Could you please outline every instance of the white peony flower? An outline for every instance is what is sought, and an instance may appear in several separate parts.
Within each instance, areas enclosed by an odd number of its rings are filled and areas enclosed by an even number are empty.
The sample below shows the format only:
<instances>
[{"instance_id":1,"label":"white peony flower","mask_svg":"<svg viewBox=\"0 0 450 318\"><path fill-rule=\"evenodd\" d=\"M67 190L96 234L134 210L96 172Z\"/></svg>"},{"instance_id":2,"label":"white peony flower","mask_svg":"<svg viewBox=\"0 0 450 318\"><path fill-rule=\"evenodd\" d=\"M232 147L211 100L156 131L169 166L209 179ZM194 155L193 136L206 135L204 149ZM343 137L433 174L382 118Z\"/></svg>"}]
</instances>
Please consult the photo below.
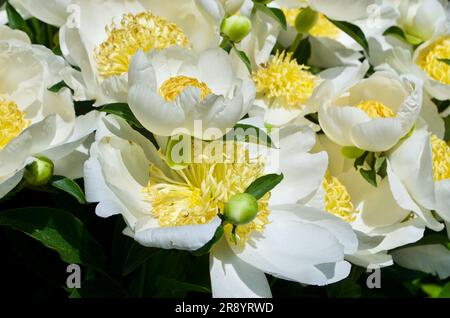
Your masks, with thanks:
<instances>
[{"instance_id":1,"label":"white peony flower","mask_svg":"<svg viewBox=\"0 0 450 318\"><path fill-rule=\"evenodd\" d=\"M18 1L17 4L23 7L31 14L42 20L59 25L62 19L66 22L60 28L60 40L62 52L71 64L80 68L81 72L68 68L64 71L64 79L69 86L74 89L76 98L95 100L97 105L120 101L125 103L127 90L127 72L132 56L139 50L149 51L155 49L162 49L173 46L179 46L189 48L196 52L219 45L221 16L217 12L218 5L216 1L208 2L196 0L175 0L168 2L152 0L94 0L46 1L44 6L33 1ZM46 10L51 7L62 8L67 6L67 10Z\"/></svg>"},{"instance_id":2,"label":"white peony flower","mask_svg":"<svg viewBox=\"0 0 450 318\"><path fill-rule=\"evenodd\" d=\"M377 72L364 80L363 77L367 70L367 63L359 67L351 67L344 69L338 78L323 85L317 94L321 100L319 111L319 119L321 127L330 139L342 146L352 146L361 149L376 152L387 151L397 144L402 138L410 132L419 116L422 104L422 82L413 76L398 76L392 72Z\"/></svg>"},{"instance_id":3,"label":"white peony flower","mask_svg":"<svg viewBox=\"0 0 450 318\"><path fill-rule=\"evenodd\" d=\"M238 78L230 57L225 51L219 48L204 51L198 55L192 54L189 50L178 48L172 48L159 52L155 52L147 56L142 52L138 52L131 63L129 75L130 86L128 100L131 109L138 119L149 131L162 136L170 136L178 134L175 130L186 129L185 133L201 139L216 139L225 134L227 129L232 128L247 112L254 99L255 91L254 85L250 80ZM209 135L205 133L210 128L218 130L222 135ZM197 128L198 123L203 127Z\"/></svg>"},{"instance_id":4,"label":"white peony flower","mask_svg":"<svg viewBox=\"0 0 450 318\"><path fill-rule=\"evenodd\" d=\"M210 241L221 222L219 216L223 213L226 203L235 195L244 191L255 180L262 175L282 171L286 177L275 189L258 201L258 211L255 219L246 225L238 225L233 239L232 225L226 224L224 237L212 248L210 262L213 297L270 297L271 293L264 273L307 284L322 285L337 281L349 275L350 266L344 259L344 253L353 253L356 248L356 238L349 225L333 216L316 209L298 205L297 201L309 196L321 184L326 166L325 153L313 154L307 153L314 144L314 134L310 129L293 127L280 132L279 150L273 150L275 157L280 159L279 167L273 162L253 151L253 147L242 143L230 142L233 155L227 152L220 154L221 162L217 162L205 149L199 154L203 161L195 161L181 170L172 170L166 163L164 158L149 141L135 131L122 120L109 115L102 122L91 150L91 157L85 166L86 190L88 201L99 202L96 211L99 216L106 217L121 213L129 226L124 232L145 246L169 249L198 250ZM224 143L217 143L223 150Z\"/></svg>"},{"instance_id":5,"label":"white peony flower","mask_svg":"<svg viewBox=\"0 0 450 318\"><path fill-rule=\"evenodd\" d=\"M76 118L70 91L66 88L57 93L50 92L48 88L61 81L60 72L66 65L63 59L54 55L51 51L43 47L31 45L29 40L25 33L18 31L14 31L4 26L0 26L0 67L2 71L0 77L0 198L3 197L21 181L26 166L42 156L51 159L56 164L55 173L73 177L75 172L82 162L73 162L74 150L81 145L88 135L95 129L97 115L93 113Z\"/></svg>"},{"instance_id":6,"label":"white peony flower","mask_svg":"<svg viewBox=\"0 0 450 318\"><path fill-rule=\"evenodd\" d=\"M392 181L392 174L389 172L389 178L379 179L377 187L372 186L354 169L352 160L347 159L342 155L340 146L334 143L324 135L320 135L314 151L321 151L326 150L329 157L328 172L316 194L310 198L305 203L311 206L322 209L341 218L350 224L358 236L359 244L358 251L350 255L346 255L346 259L359 266L368 267L378 266L382 267L392 265L393 261L389 251L420 240L423 236L426 226L436 230L442 230L442 225L435 220L429 211L413 207L405 203L404 193L399 190L398 184ZM417 155L411 154L410 158L417 161Z\"/></svg>"}]
</instances>

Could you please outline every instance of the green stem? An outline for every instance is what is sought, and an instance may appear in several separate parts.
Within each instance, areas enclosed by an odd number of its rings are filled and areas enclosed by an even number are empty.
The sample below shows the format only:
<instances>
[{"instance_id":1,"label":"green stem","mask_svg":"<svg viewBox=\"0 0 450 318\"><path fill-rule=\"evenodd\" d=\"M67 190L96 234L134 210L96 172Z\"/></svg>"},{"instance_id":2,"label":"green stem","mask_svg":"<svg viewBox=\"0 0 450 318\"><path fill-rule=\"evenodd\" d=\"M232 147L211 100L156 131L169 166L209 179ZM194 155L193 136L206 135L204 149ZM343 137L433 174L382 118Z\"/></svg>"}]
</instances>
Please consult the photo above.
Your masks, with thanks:
<instances>
[{"instance_id":1,"label":"green stem","mask_svg":"<svg viewBox=\"0 0 450 318\"><path fill-rule=\"evenodd\" d=\"M220 47L226 51L228 53L230 52L233 47L233 43L226 37L224 37L220 45Z\"/></svg>"},{"instance_id":2,"label":"green stem","mask_svg":"<svg viewBox=\"0 0 450 318\"><path fill-rule=\"evenodd\" d=\"M303 38L303 34L300 33L299 32L294 40L292 46L291 44L290 52L295 53L299 45Z\"/></svg>"}]
</instances>

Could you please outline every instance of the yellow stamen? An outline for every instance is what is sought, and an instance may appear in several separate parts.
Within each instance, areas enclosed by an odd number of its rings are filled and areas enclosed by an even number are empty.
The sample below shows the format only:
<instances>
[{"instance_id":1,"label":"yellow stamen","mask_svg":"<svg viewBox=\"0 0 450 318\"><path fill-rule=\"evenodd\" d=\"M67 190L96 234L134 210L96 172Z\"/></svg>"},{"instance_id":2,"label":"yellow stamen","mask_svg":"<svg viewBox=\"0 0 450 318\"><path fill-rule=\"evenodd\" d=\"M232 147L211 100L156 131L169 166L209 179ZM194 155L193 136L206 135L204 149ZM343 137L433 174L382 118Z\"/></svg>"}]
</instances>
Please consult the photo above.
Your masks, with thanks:
<instances>
[{"instance_id":1,"label":"yellow stamen","mask_svg":"<svg viewBox=\"0 0 450 318\"><path fill-rule=\"evenodd\" d=\"M119 27L114 23L105 29L108 35L108 39L95 49L95 57L97 64L99 73L102 77L106 78L123 74L128 71L130 60L139 49L147 52L153 49L162 49L174 46L188 47L189 43L188 39L182 29L175 24L168 21L149 12L144 12L136 15L132 14L124 14Z\"/></svg>"},{"instance_id":2,"label":"yellow stamen","mask_svg":"<svg viewBox=\"0 0 450 318\"><path fill-rule=\"evenodd\" d=\"M446 59L450 59L450 35L432 43L419 54L417 61L418 66L428 74L431 78L444 84L450 84L450 66L444 62L439 60Z\"/></svg>"},{"instance_id":3,"label":"yellow stamen","mask_svg":"<svg viewBox=\"0 0 450 318\"><path fill-rule=\"evenodd\" d=\"M433 166L434 180L439 181L443 180L450 179L450 147L443 140L439 139L436 135L432 135L431 140L432 145L433 161Z\"/></svg>"},{"instance_id":4,"label":"yellow stamen","mask_svg":"<svg viewBox=\"0 0 450 318\"><path fill-rule=\"evenodd\" d=\"M328 175L323 181L323 187L325 191L325 210L341 218L347 222L353 222L356 218L356 214L360 213L354 208L354 207L351 201L351 197L346 188L336 177L331 177Z\"/></svg>"},{"instance_id":5,"label":"yellow stamen","mask_svg":"<svg viewBox=\"0 0 450 318\"><path fill-rule=\"evenodd\" d=\"M25 114L21 112L16 103L7 99L6 97L0 95L0 150L4 148L7 144L19 135L23 130L29 126L30 121L25 119Z\"/></svg>"},{"instance_id":6,"label":"yellow stamen","mask_svg":"<svg viewBox=\"0 0 450 318\"><path fill-rule=\"evenodd\" d=\"M225 205L233 195L244 192L253 181L264 174L265 164L262 159L250 160L248 150L240 143L231 144L224 143L220 145L224 150L222 156L223 160L211 160L205 152L193 158L193 162L182 170L171 170L170 175L152 164L150 168L150 180L148 185L144 190L151 205L152 215L158 220L160 225L164 227L203 224L210 222L217 215L223 213ZM268 221L269 212L268 205L270 194L266 194L262 199L258 201L259 207L258 215L254 221L246 225L238 226L236 233L239 245L243 245L248 239L249 235L255 231L262 232ZM228 240L232 241L231 236L232 227L228 225L224 230ZM216 154L212 155L216 158Z\"/></svg>"},{"instance_id":7,"label":"yellow stamen","mask_svg":"<svg viewBox=\"0 0 450 318\"><path fill-rule=\"evenodd\" d=\"M203 82L198 81L197 79L184 76L176 76L178 77L173 77L165 81L161 86L159 90L160 95L167 101L174 101L179 94L181 94L184 89L188 87L195 87L201 89L201 94L200 98L203 100L212 93L211 89Z\"/></svg>"},{"instance_id":8,"label":"yellow stamen","mask_svg":"<svg viewBox=\"0 0 450 318\"><path fill-rule=\"evenodd\" d=\"M312 95L317 83L317 77L308 71L308 67L304 65L299 65L295 59L292 59L292 53L279 52L271 58L268 64L261 69L254 73L253 78L257 88L257 92L261 97L269 100L269 107L281 107L293 110L303 108L305 103Z\"/></svg>"},{"instance_id":9,"label":"yellow stamen","mask_svg":"<svg viewBox=\"0 0 450 318\"><path fill-rule=\"evenodd\" d=\"M394 117L396 116L394 112L389 108L382 103L377 101L372 100L369 100L361 102L359 104L354 107L356 107L362 110L368 114L370 118L385 118Z\"/></svg>"},{"instance_id":10,"label":"yellow stamen","mask_svg":"<svg viewBox=\"0 0 450 318\"><path fill-rule=\"evenodd\" d=\"M324 37L332 39L336 39L341 35L341 30L328 20L323 14L319 14L318 22L313 26L309 32L309 34L315 37ZM303 9L295 8L290 9L286 8L281 8L286 17L287 22L290 26L295 27L295 23L297 16L301 11Z\"/></svg>"}]
</instances>

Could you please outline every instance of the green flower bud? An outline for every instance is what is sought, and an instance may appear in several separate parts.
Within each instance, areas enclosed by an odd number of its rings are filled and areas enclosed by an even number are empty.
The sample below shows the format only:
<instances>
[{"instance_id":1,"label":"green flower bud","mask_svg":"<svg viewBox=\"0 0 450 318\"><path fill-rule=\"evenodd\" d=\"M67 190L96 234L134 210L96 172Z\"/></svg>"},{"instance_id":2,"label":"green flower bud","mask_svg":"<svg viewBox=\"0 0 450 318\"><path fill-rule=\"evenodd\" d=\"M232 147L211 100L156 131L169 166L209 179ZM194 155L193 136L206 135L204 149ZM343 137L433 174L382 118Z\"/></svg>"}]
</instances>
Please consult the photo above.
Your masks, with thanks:
<instances>
[{"instance_id":1,"label":"green flower bud","mask_svg":"<svg viewBox=\"0 0 450 318\"><path fill-rule=\"evenodd\" d=\"M242 16L231 16L223 20L221 27L221 31L223 35L224 35L232 41L238 43L244 39L251 31L252 28L252 24L248 17Z\"/></svg>"},{"instance_id":2,"label":"green flower bud","mask_svg":"<svg viewBox=\"0 0 450 318\"><path fill-rule=\"evenodd\" d=\"M27 166L24 175L24 177L28 184L35 187L45 185L49 182L53 175L54 169L54 165L52 161L47 158L43 157L39 157L31 164Z\"/></svg>"},{"instance_id":3,"label":"green flower bud","mask_svg":"<svg viewBox=\"0 0 450 318\"><path fill-rule=\"evenodd\" d=\"M232 196L225 206L224 215L227 221L234 225L244 225L249 223L253 221L256 217L258 213L258 203L255 197L246 193L242 193Z\"/></svg>"},{"instance_id":4,"label":"green flower bud","mask_svg":"<svg viewBox=\"0 0 450 318\"><path fill-rule=\"evenodd\" d=\"M298 33L303 34L305 34L309 32L311 28L313 28L316 23L318 20L319 16L317 12L308 7L306 8L301 10L301 12L297 15L295 23L295 27Z\"/></svg>"},{"instance_id":5,"label":"green flower bud","mask_svg":"<svg viewBox=\"0 0 450 318\"><path fill-rule=\"evenodd\" d=\"M353 146L349 146L347 147L343 147L341 150L343 156L349 159L356 159L360 157L364 154L365 151Z\"/></svg>"}]
</instances>

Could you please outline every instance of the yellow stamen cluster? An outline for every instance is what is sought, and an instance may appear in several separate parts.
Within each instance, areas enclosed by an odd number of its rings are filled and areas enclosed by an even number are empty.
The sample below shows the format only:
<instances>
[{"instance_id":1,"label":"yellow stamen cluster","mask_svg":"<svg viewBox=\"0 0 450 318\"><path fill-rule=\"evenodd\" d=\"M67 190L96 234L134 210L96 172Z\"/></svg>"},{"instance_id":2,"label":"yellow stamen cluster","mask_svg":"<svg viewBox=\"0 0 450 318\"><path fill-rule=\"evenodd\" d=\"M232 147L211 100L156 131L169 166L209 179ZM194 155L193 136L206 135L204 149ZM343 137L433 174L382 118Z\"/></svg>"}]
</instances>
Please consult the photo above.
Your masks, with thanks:
<instances>
[{"instance_id":1,"label":"yellow stamen cluster","mask_svg":"<svg viewBox=\"0 0 450 318\"><path fill-rule=\"evenodd\" d=\"M434 180L439 181L447 179L450 179L450 147L443 140L439 139L436 135L432 135L431 140L432 145L433 161L433 166Z\"/></svg>"},{"instance_id":2,"label":"yellow stamen cluster","mask_svg":"<svg viewBox=\"0 0 450 318\"><path fill-rule=\"evenodd\" d=\"M201 94L200 98L203 100L212 93L211 89L203 82L198 81L197 79L184 76L177 76L169 79L164 82L159 89L159 93L165 100L173 102L182 92L185 88L190 87L195 87L201 89Z\"/></svg>"},{"instance_id":3,"label":"yellow stamen cluster","mask_svg":"<svg viewBox=\"0 0 450 318\"><path fill-rule=\"evenodd\" d=\"M341 30L328 20L323 14L319 14L319 17L315 25L310 29L309 34L315 37L324 37L332 39L336 39L341 35ZM295 22L298 15L302 9L296 8L281 8L286 17L287 22L290 26L295 27Z\"/></svg>"},{"instance_id":4,"label":"yellow stamen cluster","mask_svg":"<svg viewBox=\"0 0 450 318\"><path fill-rule=\"evenodd\" d=\"M421 52L418 57L417 62L418 66L428 74L431 78L444 84L450 84L450 66L444 62L439 60L450 59L450 35L437 41L430 45Z\"/></svg>"},{"instance_id":5,"label":"yellow stamen cluster","mask_svg":"<svg viewBox=\"0 0 450 318\"><path fill-rule=\"evenodd\" d=\"M0 95L0 150L4 148L8 143L19 135L23 130L29 126L30 121L25 119L25 115L18 107L14 102L9 100L5 97Z\"/></svg>"},{"instance_id":6,"label":"yellow stamen cluster","mask_svg":"<svg viewBox=\"0 0 450 318\"><path fill-rule=\"evenodd\" d=\"M136 15L132 14L125 14L122 19L119 26L114 23L105 29L108 35L108 39L95 49L95 57L99 73L102 77L106 78L123 74L128 71L130 60L139 49L147 52L153 49L161 49L175 46L188 47L189 43L188 39L182 29L175 24L168 21L149 12L144 12Z\"/></svg>"},{"instance_id":7,"label":"yellow stamen cluster","mask_svg":"<svg viewBox=\"0 0 450 318\"><path fill-rule=\"evenodd\" d=\"M361 102L359 104L354 107L356 107L362 110L368 114L370 118L385 118L394 117L396 116L394 112L389 108L382 103L377 101L372 100L369 100Z\"/></svg>"},{"instance_id":8,"label":"yellow stamen cluster","mask_svg":"<svg viewBox=\"0 0 450 318\"><path fill-rule=\"evenodd\" d=\"M253 78L257 88L257 93L263 98L267 99L269 107L281 107L292 110L302 109L305 103L312 95L317 83L317 77L308 71L308 67L304 65L299 65L296 60L292 58L292 53L279 52L273 56L267 65L254 73Z\"/></svg>"},{"instance_id":9,"label":"yellow stamen cluster","mask_svg":"<svg viewBox=\"0 0 450 318\"><path fill-rule=\"evenodd\" d=\"M341 218L347 222L352 222L356 219L356 214L359 213L354 207L351 201L351 197L346 188L336 177L327 176L323 181L323 187L325 191L325 209L330 213Z\"/></svg>"},{"instance_id":10,"label":"yellow stamen cluster","mask_svg":"<svg viewBox=\"0 0 450 318\"><path fill-rule=\"evenodd\" d=\"M144 190L151 205L152 214L162 227L202 224L208 223L216 216L223 213L226 203L233 195L244 192L251 183L264 174L265 162L261 159L250 160L248 151L241 143L236 143L230 147L223 143L224 152L220 154L223 160L217 160L217 155L208 155L204 153L195 157L192 163L182 170L163 171L154 165L150 166L150 180L148 185ZM236 234L239 245L245 244L250 234L255 231L262 232L265 226L269 222L268 218L269 214L268 203L270 194L266 194L266 196L258 201L259 207L258 216L251 223L237 227ZM231 237L232 225L226 225L225 232L227 238L232 241Z\"/></svg>"}]
</instances>

